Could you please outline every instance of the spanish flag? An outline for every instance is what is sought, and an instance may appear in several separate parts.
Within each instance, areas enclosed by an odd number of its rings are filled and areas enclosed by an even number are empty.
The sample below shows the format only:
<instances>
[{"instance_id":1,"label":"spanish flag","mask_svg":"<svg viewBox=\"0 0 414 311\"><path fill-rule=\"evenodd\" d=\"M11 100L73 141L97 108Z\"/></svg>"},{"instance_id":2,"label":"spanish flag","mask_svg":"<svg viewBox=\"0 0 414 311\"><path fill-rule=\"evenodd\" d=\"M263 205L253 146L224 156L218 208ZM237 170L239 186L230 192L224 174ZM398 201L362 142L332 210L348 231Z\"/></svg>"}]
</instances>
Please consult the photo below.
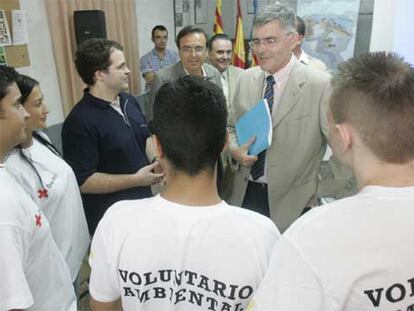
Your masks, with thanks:
<instances>
[{"instance_id":1,"label":"spanish flag","mask_svg":"<svg viewBox=\"0 0 414 311\"><path fill-rule=\"evenodd\" d=\"M222 0L216 0L215 20L215 21L213 29L214 34L222 34L224 33L223 29L222 10Z\"/></svg>"},{"instance_id":2,"label":"spanish flag","mask_svg":"<svg viewBox=\"0 0 414 311\"><path fill-rule=\"evenodd\" d=\"M240 5L240 0L237 0L237 18L236 31L233 52L233 65L244 69L245 67L245 58L244 37L242 19L242 17Z\"/></svg>"}]
</instances>

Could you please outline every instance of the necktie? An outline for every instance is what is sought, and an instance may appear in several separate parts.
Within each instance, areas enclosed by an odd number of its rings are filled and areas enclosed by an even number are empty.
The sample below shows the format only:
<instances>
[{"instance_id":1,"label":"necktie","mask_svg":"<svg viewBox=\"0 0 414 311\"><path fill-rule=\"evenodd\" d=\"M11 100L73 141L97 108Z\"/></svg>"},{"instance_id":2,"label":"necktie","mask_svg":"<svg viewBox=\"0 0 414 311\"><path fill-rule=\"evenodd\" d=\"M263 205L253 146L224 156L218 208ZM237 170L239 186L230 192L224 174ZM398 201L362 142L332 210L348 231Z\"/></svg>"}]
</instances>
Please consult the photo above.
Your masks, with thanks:
<instances>
[{"instance_id":1,"label":"necktie","mask_svg":"<svg viewBox=\"0 0 414 311\"><path fill-rule=\"evenodd\" d=\"M266 150L265 150L258 154L258 159L254 164L251 169L251 175L253 179L253 180L257 180L259 178L264 175L265 164ZM266 87L264 97L267 100L269 107L270 112L272 112L273 103L274 99L274 84L276 83L274 79L273 75L269 75L266 79Z\"/></svg>"}]
</instances>

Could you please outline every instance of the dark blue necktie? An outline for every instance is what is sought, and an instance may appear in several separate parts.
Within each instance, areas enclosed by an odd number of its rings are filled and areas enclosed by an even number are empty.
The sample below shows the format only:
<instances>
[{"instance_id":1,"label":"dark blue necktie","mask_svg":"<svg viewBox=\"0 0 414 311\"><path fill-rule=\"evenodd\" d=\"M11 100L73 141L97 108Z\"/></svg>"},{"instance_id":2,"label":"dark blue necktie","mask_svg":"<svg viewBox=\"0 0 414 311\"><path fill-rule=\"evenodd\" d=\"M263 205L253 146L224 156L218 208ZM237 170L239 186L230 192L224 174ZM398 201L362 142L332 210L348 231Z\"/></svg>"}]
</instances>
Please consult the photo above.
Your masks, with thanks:
<instances>
[{"instance_id":1,"label":"dark blue necktie","mask_svg":"<svg viewBox=\"0 0 414 311\"><path fill-rule=\"evenodd\" d=\"M251 168L251 175L253 179L253 180L257 180L259 178L264 175L265 163L266 153L266 149L258 154L258 159ZM264 97L264 99L266 99L268 103L270 112L272 112L273 105L274 99L274 84L276 83L274 78L273 75L269 75L266 79L266 83L267 81Z\"/></svg>"}]
</instances>

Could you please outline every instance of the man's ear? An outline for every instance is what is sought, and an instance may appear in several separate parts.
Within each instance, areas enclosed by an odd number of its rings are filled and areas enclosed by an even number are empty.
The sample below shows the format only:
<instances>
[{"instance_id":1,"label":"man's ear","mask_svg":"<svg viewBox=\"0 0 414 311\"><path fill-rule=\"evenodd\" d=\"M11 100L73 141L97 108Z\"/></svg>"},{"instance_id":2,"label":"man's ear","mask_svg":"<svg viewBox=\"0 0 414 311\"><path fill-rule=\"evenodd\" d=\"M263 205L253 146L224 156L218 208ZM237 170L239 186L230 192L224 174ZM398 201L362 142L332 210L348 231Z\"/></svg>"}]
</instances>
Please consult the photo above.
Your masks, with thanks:
<instances>
[{"instance_id":1,"label":"man's ear","mask_svg":"<svg viewBox=\"0 0 414 311\"><path fill-rule=\"evenodd\" d=\"M290 43L290 50L293 51L298 44L299 42L299 34L296 32L291 33L287 39L288 39Z\"/></svg>"},{"instance_id":2,"label":"man's ear","mask_svg":"<svg viewBox=\"0 0 414 311\"><path fill-rule=\"evenodd\" d=\"M229 146L230 142L230 134L228 129L227 127L226 132L225 144L224 144L222 152L226 150Z\"/></svg>"},{"instance_id":3,"label":"man's ear","mask_svg":"<svg viewBox=\"0 0 414 311\"><path fill-rule=\"evenodd\" d=\"M104 78L106 74L107 73L103 70L98 70L94 73L94 77L93 77L95 82L100 81L102 81Z\"/></svg>"},{"instance_id":4,"label":"man's ear","mask_svg":"<svg viewBox=\"0 0 414 311\"><path fill-rule=\"evenodd\" d=\"M342 150L343 153L351 149L353 141L352 130L349 124L347 123L343 123L341 124L336 124L335 127L337 130L339 134L340 141Z\"/></svg>"},{"instance_id":5,"label":"man's ear","mask_svg":"<svg viewBox=\"0 0 414 311\"><path fill-rule=\"evenodd\" d=\"M302 43L304 39L304 36L300 34L298 34L298 45L300 46Z\"/></svg>"},{"instance_id":6,"label":"man's ear","mask_svg":"<svg viewBox=\"0 0 414 311\"><path fill-rule=\"evenodd\" d=\"M164 156L163 150L158 137L156 136L158 135L153 134L152 136L153 144L154 144L158 159L162 159Z\"/></svg>"}]
</instances>

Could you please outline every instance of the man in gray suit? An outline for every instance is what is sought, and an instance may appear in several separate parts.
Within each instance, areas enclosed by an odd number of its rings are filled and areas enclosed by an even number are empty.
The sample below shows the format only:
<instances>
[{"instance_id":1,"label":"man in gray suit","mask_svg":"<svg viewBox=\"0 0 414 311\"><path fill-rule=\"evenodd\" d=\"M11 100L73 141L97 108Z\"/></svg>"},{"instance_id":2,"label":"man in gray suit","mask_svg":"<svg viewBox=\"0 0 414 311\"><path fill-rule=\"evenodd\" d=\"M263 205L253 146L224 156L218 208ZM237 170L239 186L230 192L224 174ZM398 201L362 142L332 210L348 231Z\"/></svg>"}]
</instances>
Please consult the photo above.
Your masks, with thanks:
<instances>
[{"instance_id":1,"label":"man in gray suit","mask_svg":"<svg viewBox=\"0 0 414 311\"><path fill-rule=\"evenodd\" d=\"M230 117L231 109L231 104L233 100L237 83L240 76L244 70L238 67L236 67L230 64L232 59L232 40L225 34L216 34L209 39L208 46L208 55L209 63L215 67L219 71L223 92L225 96L228 115ZM222 153L221 160L223 167L223 177L221 185L221 196L224 200L228 200L232 191L234 176L233 165L231 165L232 160L228 151Z\"/></svg>"},{"instance_id":2,"label":"man in gray suit","mask_svg":"<svg viewBox=\"0 0 414 311\"><path fill-rule=\"evenodd\" d=\"M151 95L151 102L149 116L146 116L148 120L152 119L153 109L153 104L155 99L155 95L159 88L165 83L173 81L181 76L190 74L191 75L209 78L214 83L221 87L220 76L219 72L211 65L204 63L207 55L206 47L207 41L207 35L203 29L193 25L189 25L182 29L177 36L176 42L179 53L180 61L174 64L170 65L155 73Z\"/></svg>"},{"instance_id":3,"label":"man in gray suit","mask_svg":"<svg viewBox=\"0 0 414 311\"><path fill-rule=\"evenodd\" d=\"M293 10L281 4L274 4L266 7L265 11L255 18L253 26L253 39L250 43L258 59L260 66L248 69L240 77L232 107L232 115L230 119L231 147L232 156L240 165L233 188L230 202L235 205L246 207L271 217L281 231L285 230L295 219L299 217L306 207L314 205L314 201L319 185L318 172L327 144L327 121L326 108L330 90L329 75L323 72L301 64L292 53L298 39L296 29L296 18ZM267 98L272 115L273 135L270 147L258 156L248 155L247 151L254 138L244 145L240 146L234 128L237 120L263 98Z\"/></svg>"},{"instance_id":4,"label":"man in gray suit","mask_svg":"<svg viewBox=\"0 0 414 311\"><path fill-rule=\"evenodd\" d=\"M208 46L208 55L209 63L215 67L219 71L220 75L223 92L226 98L227 108L229 115L231 111L231 104L233 100L235 92L236 87L239 77L243 71L243 69L234 66L230 64L232 59L232 42L230 38L225 34L216 34L209 39Z\"/></svg>"}]
</instances>

